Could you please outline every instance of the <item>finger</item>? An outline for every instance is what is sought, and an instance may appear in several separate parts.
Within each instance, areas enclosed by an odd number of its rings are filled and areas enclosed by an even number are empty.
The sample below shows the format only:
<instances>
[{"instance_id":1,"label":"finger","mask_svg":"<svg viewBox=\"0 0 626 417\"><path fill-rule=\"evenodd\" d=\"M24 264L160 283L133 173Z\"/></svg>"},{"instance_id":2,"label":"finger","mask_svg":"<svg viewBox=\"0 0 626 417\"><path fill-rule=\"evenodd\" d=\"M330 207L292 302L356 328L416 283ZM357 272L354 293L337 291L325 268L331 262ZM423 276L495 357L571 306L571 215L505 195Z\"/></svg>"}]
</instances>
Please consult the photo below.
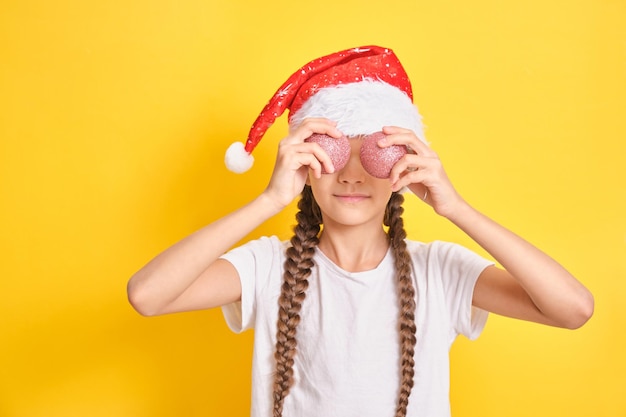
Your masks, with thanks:
<instances>
[{"instance_id":1,"label":"finger","mask_svg":"<svg viewBox=\"0 0 626 417\"><path fill-rule=\"evenodd\" d=\"M423 170L428 166L429 159L420 155L414 154L405 154L392 168L390 174L390 181L394 182L396 181L407 172Z\"/></svg>"},{"instance_id":2,"label":"finger","mask_svg":"<svg viewBox=\"0 0 626 417\"><path fill-rule=\"evenodd\" d=\"M293 168L298 168L303 165L308 165L318 173L326 172L330 173L334 172L334 166L330 157L319 144L315 143L305 142L291 145L284 145L281 151L290 161L289 165Z\"/></svg>"},{"instance_id":3,"label":"finger","mask_svg":"<svg viewBox=\"0 0 626 417\"><path fill-rule=\"evenodd\" d=\"M323 118L307 118L294 130L291 135L294 139L295 142L302 142L307 138L314 134L325 134L334 138L338 138L344 135L336 128L336 122Z\"/></svg>"},{"instance_id":4,"label":"finger","mask_svg":"<svg viewBox=\"0 0 626 417\"><path fill-rule=\"evenodd\" d=\"M285 157L284 166L293 171L297 171L303 168L307 168L311 170L316 178L319 178L322 174L322 165L318 159L311 153L305 152L294 152L286 158Z\"/></svg>"},{"instance_id":5,"label":"finger","mask_svg":"<svg viewBox=\"0 0 626 417\"><path fill-rule=\"evenodd\" d=\"M299 152L312 154L323 167L325 172L329 173L333 173L335 169L332 159L329 155L318 143L312 142L304 142L304 143L297 145L298 151Z\"/></svg>"},{"instance_id":6,"label":"finger","mask_svg":"<svg viewBox=\"0 0 626 417\"><path fill-rule=\"evenodd\" d=\"M393 126L383 126L383 133L387 134L386 140L382 142L387 144L384 146L398 145L402 144L407 146L416 153L431 156L436 156L436 153L411 130Z\"/></svg>"},{"instance_id":7,"label":"finger","mask_svg":"<svg viewBox=\"0 0 626 417\"><path fill-rule=\"evenodd\" d=\"M437 158L425 157L414 154L407 154L394 165L390 174L390 180L392 184L401 183L403 187L412 183L422 183L425 187L430 187L443 181L447 181L445 173L442 168L441 161Z\"/></svg>"},{"instance_id":8,"label":"finger","mask_svg":"<svg viewBox=\"0 0 626 417\"><path fill-rule=\"evenodd\" d=\"M383 126L382 130L383 130L384 133L388 135L406 133L413 133L413 131L409 129L396 126Z\"/></svg>"},{"instance_id":9,"label":"finger","mask_svg":"<svg viewBox=\"0 0 626 417\"><path fill-rule=\"evenodd\" d=\"M321 178L323 170L322 169L322 164L313 155L309 154L300 154L302 166L307 166L310 171L315 178Z\"/></svg>"},{"instance_id":10,"label":"finger","mask_svg":"<svg viewBox=\"0 0 626 417\"><path fill-rule=\"evenodd\" d=\"M409 188L414 188L414 186L419 184L421 189L425 191L428 187L424 184L425 176L423 172L415 171L405 171L403 175L402 175L396 180L392 182L392 191L398 191L405 187L412 186Z\"/></svg>"}]
</instances>

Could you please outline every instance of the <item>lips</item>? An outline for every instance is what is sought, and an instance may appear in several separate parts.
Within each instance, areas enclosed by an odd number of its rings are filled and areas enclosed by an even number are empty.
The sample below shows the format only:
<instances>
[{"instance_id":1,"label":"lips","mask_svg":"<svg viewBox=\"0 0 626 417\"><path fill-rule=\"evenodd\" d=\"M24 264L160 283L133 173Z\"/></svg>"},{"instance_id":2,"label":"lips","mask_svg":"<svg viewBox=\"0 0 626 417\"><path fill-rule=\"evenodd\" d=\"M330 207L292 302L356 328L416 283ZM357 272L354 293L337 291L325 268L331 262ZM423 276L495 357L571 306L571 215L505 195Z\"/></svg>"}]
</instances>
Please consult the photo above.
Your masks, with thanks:
<instances>
[{"instance_id":1,"label":"lips","mask_svg":"<svg viewBox=\"0 0 626 417\"><path fill-rule=\"evenodd\" d=\"M364 200L369 198L370 197L366 194L358 193L349 193L345 194L335 194L334 196L340 200L341 201L348 203L357 203Z\"/></svg>"}]
</instances>

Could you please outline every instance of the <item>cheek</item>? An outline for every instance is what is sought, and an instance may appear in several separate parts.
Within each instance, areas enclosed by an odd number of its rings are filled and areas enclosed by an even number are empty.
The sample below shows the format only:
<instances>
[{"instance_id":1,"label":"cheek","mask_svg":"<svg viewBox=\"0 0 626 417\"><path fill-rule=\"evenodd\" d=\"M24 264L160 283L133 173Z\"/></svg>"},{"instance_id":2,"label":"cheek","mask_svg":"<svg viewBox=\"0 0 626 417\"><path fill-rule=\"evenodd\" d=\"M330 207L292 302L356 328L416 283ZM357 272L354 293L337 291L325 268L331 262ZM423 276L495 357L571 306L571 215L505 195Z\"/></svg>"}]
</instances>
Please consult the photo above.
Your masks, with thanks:
<instances>
[{"instance_id":1,"label":"cheek","mask_svg":"<svg viewBox=\"0 0 626 417\"><path fill-rule=\"evenodd\" d=\"M344 168L349 159L351 151L349 140L344 136L340 138L336 139L326 135L320 134L315 134L304 140L307 142L311 142L319 144L322 149L328 154L332 162L336 172ZM321 173L326 174L324 170Z\"/></svg>"},{"instance_id":2,"label":"cheek","mask_svg":"<svg viewBox=\"0 0 626 417\"><path fill-rule=\"evenodd\" d=\"M380 148L376 143L385 136L382 132L378 132L364 138L360 151L360 157L363 168L374 177L382 179L389 178L391 169L407 152L406 147L395 145L385 148Z\"/></svg>"}]
</instances>

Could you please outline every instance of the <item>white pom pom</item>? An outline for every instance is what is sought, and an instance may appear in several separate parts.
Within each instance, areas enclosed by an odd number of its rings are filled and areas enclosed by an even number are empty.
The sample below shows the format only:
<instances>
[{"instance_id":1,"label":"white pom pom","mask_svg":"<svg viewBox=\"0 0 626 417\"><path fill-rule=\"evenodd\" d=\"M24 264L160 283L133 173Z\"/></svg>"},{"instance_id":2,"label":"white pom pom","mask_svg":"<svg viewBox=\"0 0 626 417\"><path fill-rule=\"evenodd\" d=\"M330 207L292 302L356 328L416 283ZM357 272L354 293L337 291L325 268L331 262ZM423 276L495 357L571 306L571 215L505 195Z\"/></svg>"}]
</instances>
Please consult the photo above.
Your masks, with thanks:
<instances>
[{"instance_id":1,"label":"white pom pom","mask_svg":"<svg viewBox=\"0 0 626 417\"><path fill-rule=\"evenodd\" d=\"M235 142L229 146L226 152L225 159L225 163L228 169L233 172L237 173L241 173L245 172L251 168L253 164L254 160L252 155L245 151L243 143L239 142Z\"/></svg>"}]
</instances>

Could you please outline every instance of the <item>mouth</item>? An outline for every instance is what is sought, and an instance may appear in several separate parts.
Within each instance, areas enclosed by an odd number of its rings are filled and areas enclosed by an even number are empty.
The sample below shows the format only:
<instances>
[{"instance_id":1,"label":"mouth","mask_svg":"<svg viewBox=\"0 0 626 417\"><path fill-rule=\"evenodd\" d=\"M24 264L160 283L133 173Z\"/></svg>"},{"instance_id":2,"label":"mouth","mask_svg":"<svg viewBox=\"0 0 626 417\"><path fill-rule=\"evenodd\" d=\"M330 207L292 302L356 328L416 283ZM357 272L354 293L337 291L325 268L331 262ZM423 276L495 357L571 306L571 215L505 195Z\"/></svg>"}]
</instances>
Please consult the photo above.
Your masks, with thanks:
<instances>
[{"instance_id":1,"label":"mouth","mask_svg":"<svg viewBox=\"0 0 626 417\"><path fill-rule=\"evenodd\" d=\"M357 203L369 198L369 196L365 194L359 193L348 193L346 194L334 194L336 195L333 195L341 201L347 203L353 203L351 204Z\"/></svg>"}]
</instances>

